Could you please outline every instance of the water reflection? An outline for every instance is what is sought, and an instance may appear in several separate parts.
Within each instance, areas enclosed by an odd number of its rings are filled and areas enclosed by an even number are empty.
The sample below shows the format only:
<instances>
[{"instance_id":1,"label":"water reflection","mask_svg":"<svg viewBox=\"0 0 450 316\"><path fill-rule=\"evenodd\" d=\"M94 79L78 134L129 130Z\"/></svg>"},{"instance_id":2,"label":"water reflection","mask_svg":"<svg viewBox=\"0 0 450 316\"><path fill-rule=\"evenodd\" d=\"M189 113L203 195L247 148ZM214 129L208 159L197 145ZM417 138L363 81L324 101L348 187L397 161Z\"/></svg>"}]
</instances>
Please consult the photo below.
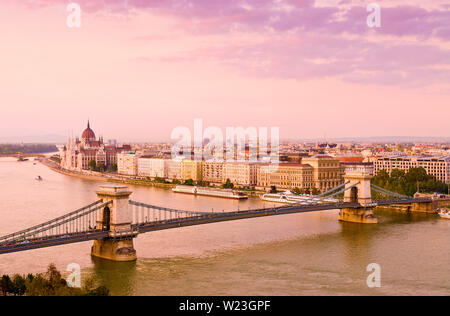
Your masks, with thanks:
<instances>
[{"instance_id":1,"label":"water reflection","mask_svg":"<svg viewBox=\"0 0 450 316\"><path fill-rule=\"evenodd\" d=\"M131 294L136 287L135 283L137 272L137 265L136 261L130 262L114 262L95 257L91 257L93 268L88 271L96 276L94 277L98 283L107 287L114 294L120 293L125 294Z\"/></svg>"}]
</instances>

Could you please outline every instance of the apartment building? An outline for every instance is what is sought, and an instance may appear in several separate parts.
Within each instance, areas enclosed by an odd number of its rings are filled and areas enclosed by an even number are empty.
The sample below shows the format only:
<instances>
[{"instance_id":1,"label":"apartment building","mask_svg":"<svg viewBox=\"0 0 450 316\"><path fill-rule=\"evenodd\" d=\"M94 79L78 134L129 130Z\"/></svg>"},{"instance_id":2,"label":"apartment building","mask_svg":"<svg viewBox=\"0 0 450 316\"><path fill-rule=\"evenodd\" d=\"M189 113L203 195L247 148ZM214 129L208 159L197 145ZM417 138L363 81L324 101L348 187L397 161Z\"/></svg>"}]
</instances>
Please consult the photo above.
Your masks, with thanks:
<instances>
[{"instance_id":1,"label":"apartment building","mask_svg":"<svg viewBox=\"0 0 450 316\"><path fill-rule=\"evenodd\" d=\"M221 184L223 180L223 170L224 162L212 161L204 161L202 165L202 175L203 181L204 181L215 184Z\"/></svg>"},{"instance_id":2,"label":"apartment building","mask_svg":"<svg viewBox=\"0 0 450 316\"><path fill-rule=\"evenodd\" d=\"M118 153L117 155L117 159L118 173L123 175L136 176L138 172L138 161L139 155L138 155L134 152L127 152L123 153Z\"/></svg>"},{"instance_id":3,"label":"apartment building","mask_svg":"<svg viewBox=\"0 0 450 316\"><path fill-rule=\"evenodd\" d=\"M183 160L175 159L167 159L166 162L166 175L167 179L171 181L176 180L181 180L183 179L182 174L182 168Z\"/></svg>"},{"instance_id":4,"label":"apartment building","mask_svg":"<svg viewBox=\"0 0 450 316\"><path fill-rule=\"evenodd\" d=\"M338 158L333 157L326 155L320 154L314 156L302 159L302 164L306 164L310 165L313 169L313 178L314 184L316 188L323 192L335 187L344 183L343 177L345 170L343 166L342 167Z\"/></svg>"},{"instance_id":5,"label":"apartment building","mask_svg":"<svg viewBox=\"0 0 450 316\"><path fill-rule=\"evenodd\" d=\"M228 162L223 165L223 169L222 173L223 175L222 182L225 183L229 179L232 183L236 185L247 186L257 186L257 163L241 162Z\"/></svg>"},{"instance_id":6,"label":"apartment building","mask_svg":"<svg viewBox=\"0 0 450 316\"><path fill-rule=\"evenodd\" d=\"M143 156L138 159L138 175L142 177L146 177L155 178L157 177L162 178L167 178L167 160L160 158L156 158L148 156Z\"/></svg>"},{"instance_id":7,"label":"apartment building","mask_svg":"<svg viewBox=\"0 0 450 316\"><path fill-rule=\"evenodd\" d=\"M293 163L281 163L277 166L268 164L259 165L258 167L257 186L267 188L274 186L278 189L292 189L297 187L302 189L311 188L315 186L313 177L314 171L313 167L307 164Z\"/></svg>"},{"instance_id":8,"label":"apartment building","mask_svg":"<svg viewBox=\"0 0 450 316\"><path fill-rule=\"evenodd\" d=\"M187 180L191 179L194 181L202 181L202 161L190 160L186 159L182 161L181 170L181 177L183 180Z\"/></svg>"},{"instance_id":9,"label":"apartment building","mask_svg":"<svg viewBox=\"0 0 450 316\"><path fill-rule=\"evenodd\" d=\"M393 169L400 169L406 172L412 168L417 168L422 167L426 170L427 174L434 176L436 179L448 184L450 183L450 157L419 156L393 156L389 157L379 157L374 161L375 175L381 170L386 170L390 174Z\"/></svg>"}]
</instances>

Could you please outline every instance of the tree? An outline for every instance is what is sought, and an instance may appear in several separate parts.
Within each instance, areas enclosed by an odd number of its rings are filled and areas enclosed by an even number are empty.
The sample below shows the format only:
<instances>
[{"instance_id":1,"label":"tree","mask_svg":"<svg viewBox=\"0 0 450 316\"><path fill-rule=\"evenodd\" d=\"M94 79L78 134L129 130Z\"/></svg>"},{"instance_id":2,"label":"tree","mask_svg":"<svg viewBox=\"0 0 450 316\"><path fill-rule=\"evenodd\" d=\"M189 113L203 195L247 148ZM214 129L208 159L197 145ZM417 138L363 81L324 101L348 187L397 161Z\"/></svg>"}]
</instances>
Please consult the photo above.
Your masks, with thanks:
<instances>
[{"instance_id":1,"label":"tree","mask_svg":"<svg viewBox=\"0 0 450 316\"><path fill-rule=\"evenodd\" d=\"M113 173L111 172L117 172L118 168L117 164L116 163L112 163L114 164L111 164L107 170L107 172Z\"/></svg>"},{"instance_id":2,"label":"tree","mask_svg":"<svg viewBox=\"0 0 450 316\"><path fill-rule=\"evenodd\" d=\"M418 188L421 192L425 192L434 193L432 192L446 193L447 188L446 184L435 179L432 175L428 175L424 168L420 167L421 168L410 168L407 173L403 170L397 169L392 169L390 176L386 170L382 170L372 179L372 183L387 190L401 194L412 196L417 192ZM386 195L377 192L373 192L373 197L375 198L386 197Z\"/></svg>"},{"instance_id":3,"label":"tree","mask_svg":"<svg viewBox=\"0 0 450 316\"><path fill-rule=\"evenodd\" d=\"M186 185L193 186L194 184L194 183L193 179L187 179L189 180L185 180L184 185Z\"/></svg>"},{"instance_id":4,"label":"tree","mask_svg":"<svg viewBox=\"0 0 450 316\"><path fill-rule=\"evenodd\" d=\"M165 183L165 179L160 177L155 177L154 180L154 182L159 183Z\"/></svg>"},{"instance_id":5,"label":"tree","mask_svg":"<svg viewBox=\"0 0 450 316\"><path fill-rule=\"evenodd\" d=\"M97 287L97 288L86 293L85 296L109 296L110 294L109 289L108 289L104 286L99 286L101 287Z\"/></svg>"},{"instance_id":6,"label":"tree","mask_svg":"<svg viewBox=\"0 0 450 316\"><path fill-rule=\"evenodd\" d=\"M222 186L224 189L233 189L234 187L234 185L228 177L226 181Z\"/></svg>"},{"instance_id":7,"label":"tree","mask_svg":"<svg viewBox=\"0 0 450 316\"><path fill-rule=\"evenodd\" d=\"M24 293L28 296L105 296L109 295L109 291L106 287L102 286L95 288L95 281L91 278L86 279L83 288L75 288L69 287L65 279L63 279L61 274L52 263L48 268L46 274L38 274L34 275L30 274L25 278L21 277L25 282L25 289ZM19 288L23 290L22 280L17 279L18 281Z\"/></svg>"},{"instance_id":8,"label":"tree","mask_svg":"<svg viewBox=\"0 0 450 316\"><path fill-rule=\"evenodd\" d=\"M16 274L13 278L12 280L13 294L16 295L22 296L25 294L26 288L26 281L24 277L20 275Z\"/></svg>"},{"instance_id":9,"label":"tree","mask_svg":"<svg viewBox=\"0 0 450 316\"><path fill-rule=\"evenodd\" d=\"M7 293L11 293L12 291L12 282L9 276L7 275L3 275L0 282L0 286L4 297Z\"/></svg>"},{"instance_id":10,"label":"tree","mask_svg":"<svg viewBox=\"0 0 450 316\"><path fill-rule=\"evenodd\" d=\"M102 172L105 171L105 166L102 162L98 162L96 165L96 166L95 170L98 171Z\"/></svg>"},{"instance_id":11,"label":"tree","mask_svg":"<svg viewBox=\"0 0 450 316\"><path fill-rule=\"evenodd\" d=\"M97 167L97 164L95 160L90 160L88 164L89 168L93 171L95 171Z\"/></svg>"},{"instance_id":12,"label":"tree","mask_svg":"<svg viewBox=\"0 0 450 316\"><path fill-rule=\"evenodd\" d=\"M303 189L301 189L297 187L293 188L291 192L297 195L305 194L305 189L301 188Z\"/></svg>"},{"instance_id":13,"label":"tree","mask_svg":"<svg viewBox=\"0 0 450 316\"><path fill-rule=\"evenodd\" d=\"M392 180L397 181L404 181L405 179L405 171L400 169L393 169L390 176Z\"/></svg>"},{"instance_id":14,"label":"tree","mask_svg":"<svg viewBox=\"0 0 450 316\"><path fill-rule=\"evenodd\" d=\"M197 181L197 183L196 183L198 186L205 187L209 186L209 182L203 181Z\"/></svg>"}]
</instances>

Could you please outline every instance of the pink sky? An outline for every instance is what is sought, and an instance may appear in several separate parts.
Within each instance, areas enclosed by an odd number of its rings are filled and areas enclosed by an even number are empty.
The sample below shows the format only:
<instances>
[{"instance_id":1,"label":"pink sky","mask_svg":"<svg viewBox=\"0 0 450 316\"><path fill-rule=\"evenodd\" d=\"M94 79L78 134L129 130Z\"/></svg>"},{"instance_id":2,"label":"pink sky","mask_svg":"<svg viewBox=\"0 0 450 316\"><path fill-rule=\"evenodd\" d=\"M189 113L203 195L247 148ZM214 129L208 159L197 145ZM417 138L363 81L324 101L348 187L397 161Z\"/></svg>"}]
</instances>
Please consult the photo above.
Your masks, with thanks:
<instances>
[{"instance_id":1,"label":"pink sky","mask_svg":"<svg viewBox=\"0 0 450 316\"><path fill-rule=\"evenodd\" d=\"M69 130L81 133L89 116L94 130L106 138L131 139L169 139L172 129L178 126L193 127L194 118L202 118L205 126L279 126L281 138L357 137L372 136L449 136L450 98L450 6L447 1L417 1L383 0L375 1L382 7L382 28L371 29L366 26L366 5L374 1L348 0L137 0L75 0L83 9L81 28L68 28L66 6L71 1L53 0L1 0L0 7L1 58L0 63L0 137L54 134L67 135Z\"/></svg>"}]
</instances>

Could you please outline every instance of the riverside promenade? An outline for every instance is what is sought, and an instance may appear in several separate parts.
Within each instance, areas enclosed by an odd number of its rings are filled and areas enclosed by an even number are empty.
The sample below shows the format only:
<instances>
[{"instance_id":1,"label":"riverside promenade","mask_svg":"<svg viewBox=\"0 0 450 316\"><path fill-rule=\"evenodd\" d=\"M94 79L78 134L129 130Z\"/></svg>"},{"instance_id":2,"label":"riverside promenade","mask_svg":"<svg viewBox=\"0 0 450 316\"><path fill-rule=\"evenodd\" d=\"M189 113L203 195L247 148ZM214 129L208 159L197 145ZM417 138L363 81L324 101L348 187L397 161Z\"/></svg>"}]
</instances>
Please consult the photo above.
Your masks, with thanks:
<instances>
[{"instance_id":1,"label":"riverside promenade","mask_svg":"<svg viewBox=\"0 0 450 316\"><path fill-rule=\"evenodd\" d=\"M92 171L85 171L81 172L69 170L62 168L58 163L47 158L41 158L40 161L41 163L49 168L54 171L68 176L76 177L87 180L108 182L122 184L127 184L140 186L155 187L166 189L171 189L180 184L167 183L163 183L151 181L144 179L139 179L132 176L127 176L109 173L105 173ZM266 193L263 191L248 191L247 189L246 193L250 196L258 196L259 194Z\"/></svg>"}]
</instances>

